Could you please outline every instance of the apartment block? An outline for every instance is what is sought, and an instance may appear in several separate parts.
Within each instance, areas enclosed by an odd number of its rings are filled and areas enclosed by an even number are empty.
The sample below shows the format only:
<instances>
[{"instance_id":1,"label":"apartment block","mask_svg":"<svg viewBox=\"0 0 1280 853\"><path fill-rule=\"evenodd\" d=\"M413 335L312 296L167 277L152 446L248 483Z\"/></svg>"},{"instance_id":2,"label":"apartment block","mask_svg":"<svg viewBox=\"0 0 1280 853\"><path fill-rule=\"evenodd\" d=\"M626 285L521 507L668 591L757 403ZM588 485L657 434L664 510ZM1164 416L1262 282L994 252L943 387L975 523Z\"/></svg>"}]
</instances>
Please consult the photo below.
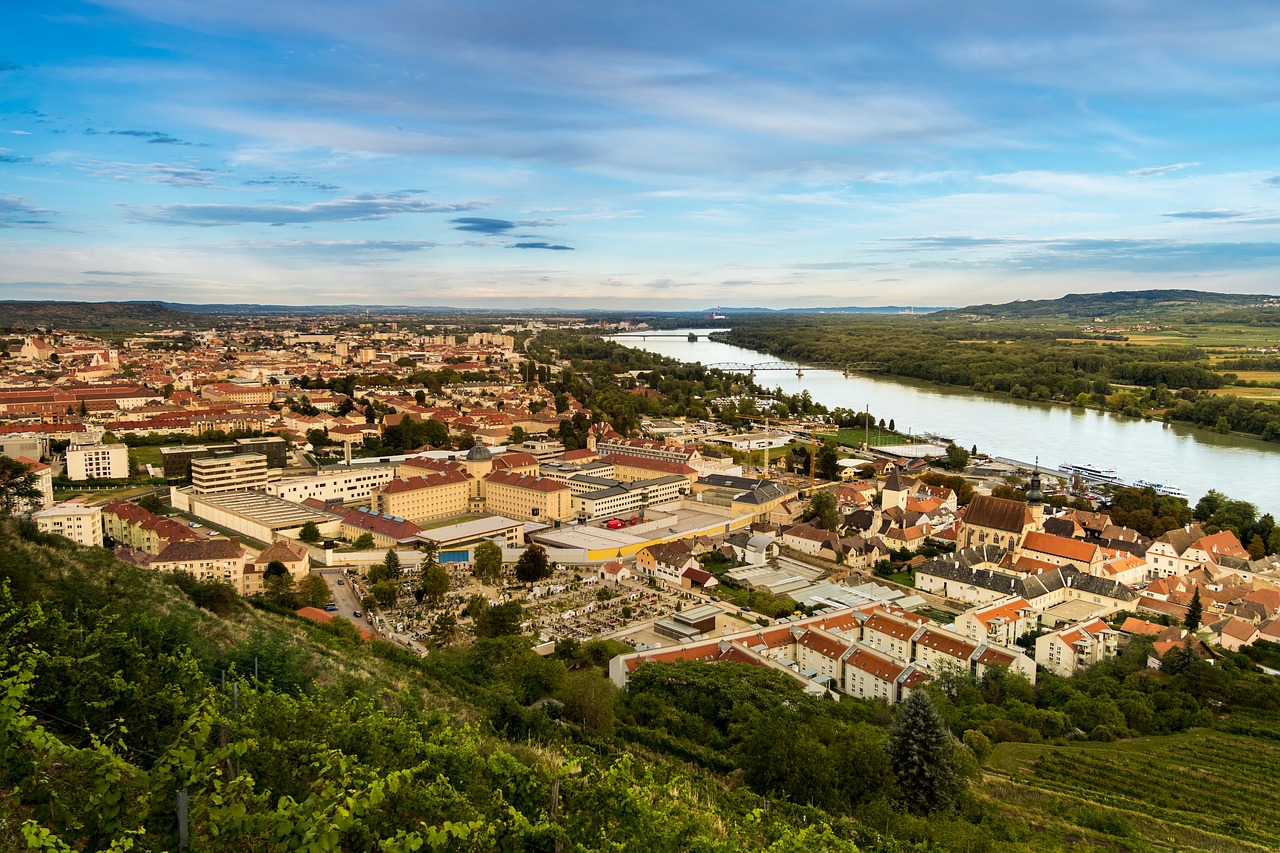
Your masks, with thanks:
<instances>
[{"instance_id":1,"label":"apartment block","mask_svg":"<svg viewBox=\"0 0 1280 853\"><path fill-rule=\"evenodd\" d=\"M192 459L191 464L192 491L198 494L214 494L226 492L256 489L265 489L268 483L268 465L265 455L254 453Z\"/></svg>"}]
</instances>

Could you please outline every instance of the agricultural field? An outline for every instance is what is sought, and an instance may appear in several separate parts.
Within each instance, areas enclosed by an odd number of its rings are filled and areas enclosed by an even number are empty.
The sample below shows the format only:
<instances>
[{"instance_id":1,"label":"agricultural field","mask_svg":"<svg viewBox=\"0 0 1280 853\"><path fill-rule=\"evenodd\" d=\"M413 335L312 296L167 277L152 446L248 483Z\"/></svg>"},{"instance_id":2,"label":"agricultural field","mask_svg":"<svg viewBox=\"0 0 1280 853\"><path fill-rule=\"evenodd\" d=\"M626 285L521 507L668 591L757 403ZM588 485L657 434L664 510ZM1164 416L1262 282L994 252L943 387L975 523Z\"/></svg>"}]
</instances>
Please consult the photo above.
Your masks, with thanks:
<instances>
[{"instance_id":1,"label":"agricultural field","mask_svg":"<svg viewBox=\"0 0 1280 853\"><path fill-rule=\"evenodd\" d=\"M1196 728L1182 734L1111 743L1082 743L1063 745L1008 743L998 745L988 761L987 795L1016 812L1034 829L1090 841L1095 845L1138 851L1202 850L1207 851L1255 851L1280 849L1280 812L1274 787L1276 767L1280 767L1280 742Z\"/></svg>"},{"instance_id":2,"label":"agricultural field","mask_svg":"<svg viewBox=\"0 0 1280 853\"><path fill-rule=\"evenodd\" d=\"M1271 382L1276 383L1280 383L1280 371L1274 370L1236 370L1231 372L1235 373L1239 381L1256 381L1262 383Z\"/></svg>"},{"instance_id":3,"label":"agricultural field","mask_svg":"<svg viewBox=\"0 0 1280 853\"><path fill-rule=\"evenodd\" d=\"M1227 395L1262 401L1280 401L1280 388L1270 387L1262 387L1256 388L1250 387L1230 386L1225 388L1211 389L1207 392L1219 396Z\"/></svg>"},{"instance_id":4,"label":"agricultural field","mask_svg":"<svg viewBox=\"0 0 1280 853\"><path fill-rule=\"evenodd\" d=\"M1207 324L1147 332L1123 332L1125 342L1087 338L1060 338L1060 342L1069 343L1107 345L1126 344L1138 346L1193 346L1203 348L1228 348L1273 346L1280 345L1280 331L1273 327L1223 324Z\"/></svg>"}]
</instances>

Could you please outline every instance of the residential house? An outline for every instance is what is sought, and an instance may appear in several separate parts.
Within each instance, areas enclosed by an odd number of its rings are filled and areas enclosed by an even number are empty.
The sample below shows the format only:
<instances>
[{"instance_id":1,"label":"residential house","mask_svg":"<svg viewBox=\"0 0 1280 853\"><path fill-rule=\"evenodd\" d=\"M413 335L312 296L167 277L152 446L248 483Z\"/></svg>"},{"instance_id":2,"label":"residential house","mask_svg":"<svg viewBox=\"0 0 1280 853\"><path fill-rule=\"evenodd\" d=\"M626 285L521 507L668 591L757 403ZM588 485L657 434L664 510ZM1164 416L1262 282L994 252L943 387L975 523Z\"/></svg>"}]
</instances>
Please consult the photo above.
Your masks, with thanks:
<instances>
[{"instance_id":1,"label":"residential house","mask_svg":"<svg viewBox=\"0 0 1280 853\"><path fill-rule=\"evenodd\" d=\"M1035 646L1035 660L1037 664L1058 675L1068 677L1104 659L1118 654L1122 633L1111 628L1100 619L1093 619L1050 633L1044 634L1037 638Z\"/></svg>"}]
</instances>

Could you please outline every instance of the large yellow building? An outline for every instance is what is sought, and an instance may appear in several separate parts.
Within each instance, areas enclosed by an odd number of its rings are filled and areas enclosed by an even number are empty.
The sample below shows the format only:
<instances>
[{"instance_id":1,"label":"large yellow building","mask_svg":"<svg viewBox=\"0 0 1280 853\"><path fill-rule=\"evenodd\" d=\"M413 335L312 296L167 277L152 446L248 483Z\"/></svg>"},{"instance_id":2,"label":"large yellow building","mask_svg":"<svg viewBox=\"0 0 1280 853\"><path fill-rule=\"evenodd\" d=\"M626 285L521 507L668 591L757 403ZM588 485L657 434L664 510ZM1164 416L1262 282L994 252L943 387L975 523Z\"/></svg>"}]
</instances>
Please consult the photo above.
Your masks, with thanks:
<instances>
[{"instance_id":1,"label":"large yellow building","mask_svg":"<svg viewBox=\"0 0 1280 853\"><path fill-rule=\"evenodd\" d=\"M573 517L572 492L568 486L545 477L521 475L515 473L495 471L486 477L484 486L487 512L512 518L550 522L570 521Z\"/></svg>"},{"instance_id":2,"label":"large yellow building","mask_svg":"<svg viewBox=\"0 0 1280 853\"><path fill-rule=\"evenodd\" d=\"M466 514L469 510L473 480L460 470L423 471L423 475L394 480L376 489L372 496L372 506L376 511L417 522Z\"/></svg>"},{"instance_id":3,"label":"large yellow building","mask_svg":"<svg viewBox=\"0 0 1280 853\"><path fill-rule=\"evenodd\" d=\"M602 457L601 461L614 466L614 479L626 482L645 480L674 475L684 477L690 490L698 478L698 472L694 468L679 462L635 455L612 454Z\"/></svg>"}]
</instances>

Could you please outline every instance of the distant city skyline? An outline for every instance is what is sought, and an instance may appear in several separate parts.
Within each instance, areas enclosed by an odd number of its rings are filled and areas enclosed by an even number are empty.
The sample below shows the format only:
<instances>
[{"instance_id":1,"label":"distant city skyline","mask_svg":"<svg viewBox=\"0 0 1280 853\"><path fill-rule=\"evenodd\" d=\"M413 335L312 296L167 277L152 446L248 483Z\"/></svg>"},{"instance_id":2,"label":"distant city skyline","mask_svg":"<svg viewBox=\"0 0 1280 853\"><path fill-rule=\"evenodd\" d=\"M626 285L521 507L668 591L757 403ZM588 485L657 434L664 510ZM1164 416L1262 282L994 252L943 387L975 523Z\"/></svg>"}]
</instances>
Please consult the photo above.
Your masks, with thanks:
<instances>
[{"instance_id":1,"label":"distant city skyline","mask_svg":"<svg viewBox=\"0 0 1280 853\"><path fill-rule=\"evenodd\" d=\"M1280 287L1280 8L1272 3L866 3L461 3L313 0L51 0L7 6L0 34L0 299L162 300L185 303L376 304L698 310L716 306L954 305L1056 297L1069 292L1171 288L1275 294Z\"/></svg>"}]
</instances>

